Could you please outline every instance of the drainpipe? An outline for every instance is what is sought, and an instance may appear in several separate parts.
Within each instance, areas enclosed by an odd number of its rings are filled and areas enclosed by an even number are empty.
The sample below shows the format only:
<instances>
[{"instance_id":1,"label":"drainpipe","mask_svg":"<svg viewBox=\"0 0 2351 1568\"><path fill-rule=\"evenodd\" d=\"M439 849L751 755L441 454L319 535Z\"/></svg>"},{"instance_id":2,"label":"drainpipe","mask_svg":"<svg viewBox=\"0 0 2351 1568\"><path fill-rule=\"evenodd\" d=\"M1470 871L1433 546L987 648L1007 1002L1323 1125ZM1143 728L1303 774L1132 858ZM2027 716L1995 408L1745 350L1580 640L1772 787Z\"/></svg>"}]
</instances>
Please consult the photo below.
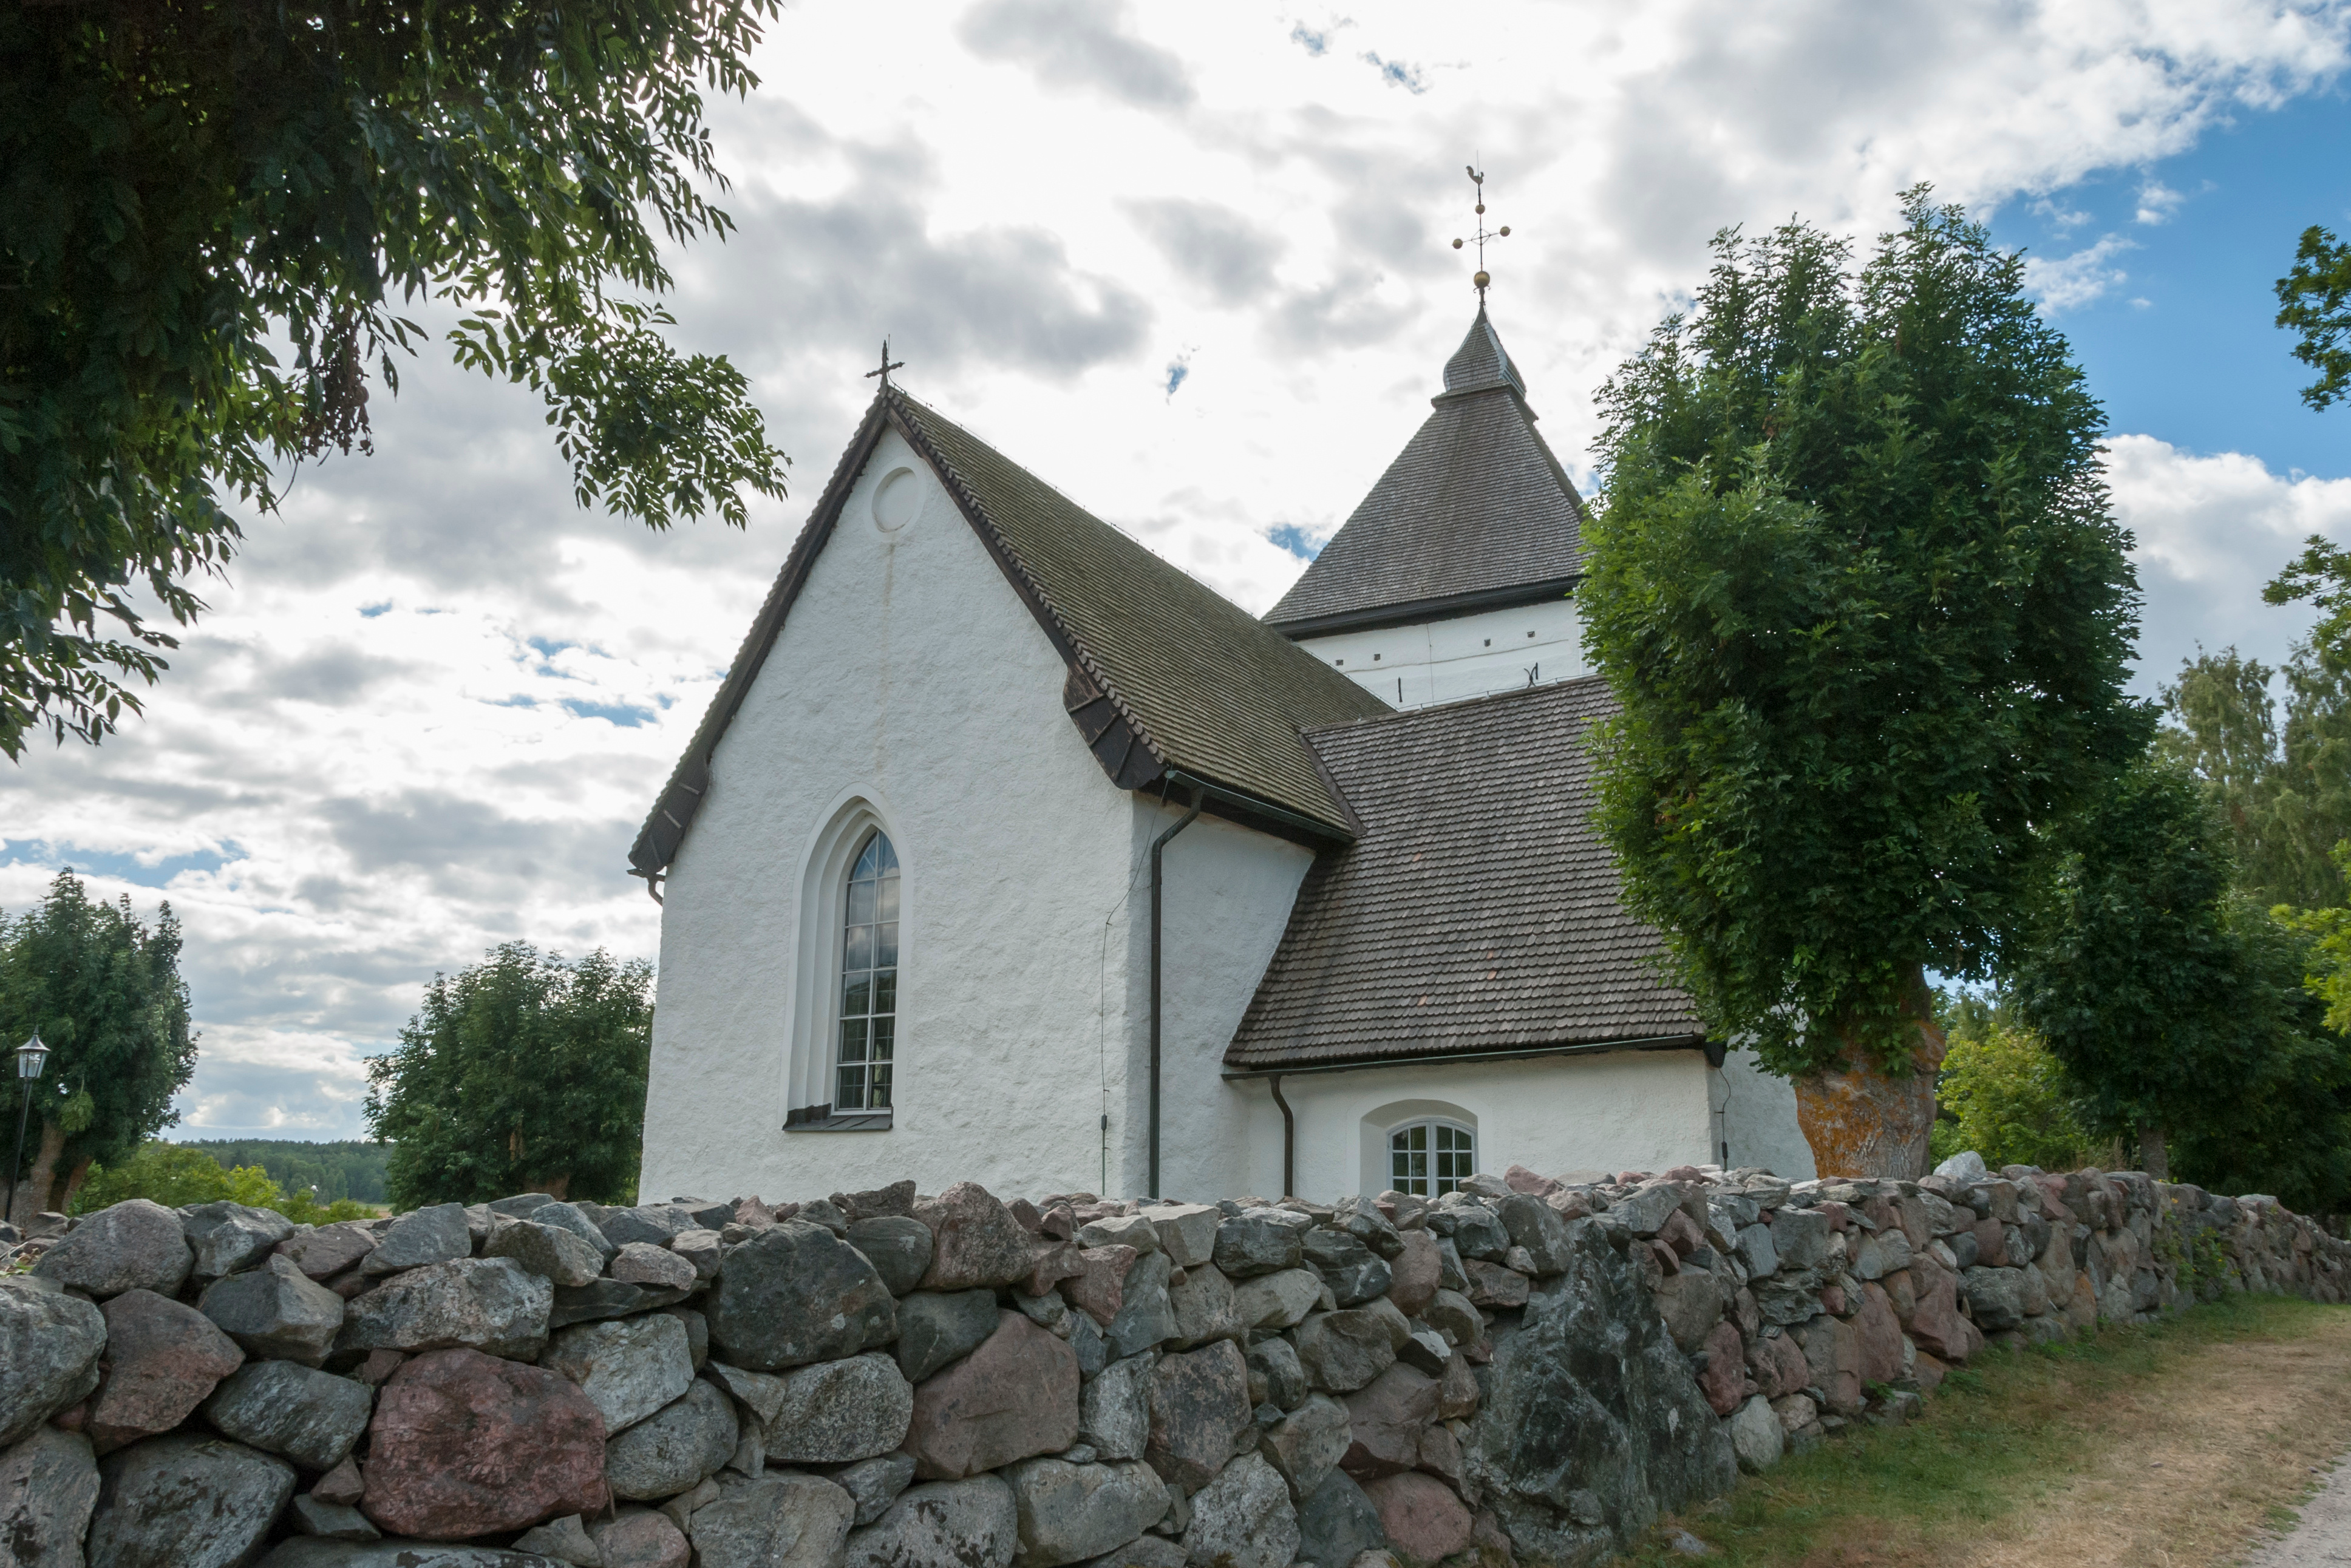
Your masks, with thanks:
<instances>
[{"instance_id":1,"label":"drainpipe","mask_svg":"<svg viewBox=\"0 0 2351 1568\"><path fill-rule=\"evenodd\" d=\"M1280 1073L1271 1074L1270 1084L1273 1100L1281 1111L1284 1120L1282 1197L1295 1197L1294 1160L1295 1122L1292 1110L1280 1091Z\"/></svg>"},{"instance_id":2,"label":"drainpipe","mask_svg":"<svg viewBox=\"0 0 2351 1568\"><path fill-rule=\"evenodd\" d=\"M1162 1048L1162 852L1165 844L1192 823L1201 813L1206 796L1196 789L1190 809L1178 822L1156 837L1150 847L1150 915L1148 1196L1155 1200L1161 1196Z\"/></svg>"}]
</instances>

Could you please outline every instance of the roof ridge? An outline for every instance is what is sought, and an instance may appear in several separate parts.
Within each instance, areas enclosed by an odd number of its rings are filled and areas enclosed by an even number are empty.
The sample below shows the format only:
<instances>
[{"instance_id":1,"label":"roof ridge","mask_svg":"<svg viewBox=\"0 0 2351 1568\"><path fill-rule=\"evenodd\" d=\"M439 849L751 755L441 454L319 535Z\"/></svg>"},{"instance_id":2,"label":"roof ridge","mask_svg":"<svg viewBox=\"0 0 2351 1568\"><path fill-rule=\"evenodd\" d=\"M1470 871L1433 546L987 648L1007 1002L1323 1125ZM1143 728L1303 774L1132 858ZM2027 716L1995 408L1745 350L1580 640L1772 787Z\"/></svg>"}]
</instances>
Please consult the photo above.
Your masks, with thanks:
<instances>
[{"instance_id":1,"label":"roof ridge","mask_svg":"<svg viewBox=\"0 0 2351 1568\"><path fill-rule=\"evenodd\" d=\"M953 484L959 502L983 521L994 540L1065 639L1083 669L1163 768L1170 766L1168 750L1112 680L1101 662L1071 626L965 475L942 450L916 415L945 419L894 385L884 395L906 406L901 413L934 469ZM998 450L998 457L1080 511L1087 511L1059 490Z\"/></svg>"}]
</instances>

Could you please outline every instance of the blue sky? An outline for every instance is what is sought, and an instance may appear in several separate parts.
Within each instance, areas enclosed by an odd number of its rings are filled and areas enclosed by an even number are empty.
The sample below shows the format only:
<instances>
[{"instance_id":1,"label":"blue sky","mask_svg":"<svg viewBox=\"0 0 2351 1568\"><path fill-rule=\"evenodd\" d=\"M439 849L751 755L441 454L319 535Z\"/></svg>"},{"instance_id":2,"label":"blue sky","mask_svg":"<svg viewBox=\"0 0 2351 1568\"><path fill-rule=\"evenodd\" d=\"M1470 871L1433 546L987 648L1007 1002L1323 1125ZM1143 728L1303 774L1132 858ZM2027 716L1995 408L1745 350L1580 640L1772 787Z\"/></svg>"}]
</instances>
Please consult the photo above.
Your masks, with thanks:
<instances>
[{"instance_id":1,"label":"blue sky","mask_svg":"<svg viewBox=\"0 0 2351 1568\"><path fill-rule=\"evenodd\" d=\"M1151 7L1128 0L936 0L920 24L859 0L799 0L770 28L757 94L711 106L735 236L674 256L679 337L739 364L794 470L790 497L754 502L745 531L705 524L658 534L576 507L536 402L424 355L372 402L376 454L307 467L278 516L248 517L246 546L141 717L100 748L38 750L0 776L0 909L26 908L64 862L86 869L94 894L179 911L203 1058L182 1106L189 1134L335 1138L357 1133L366 1058L392 1042L430 980L506 940L655 958L662 926L624 855L870 395L874 347L887 333L909 389L1245 608L1270 607L1414 432L1475 306L1462 254L1473 156L1489 174L1494 315L1562 460L1587 477L1595 388L1701 277L1712 232L1802 215L1867 242L1917 181L1991 217L1996 237L2028 248L2045 311L2072 339L2110 416L2109 481L2146 588L2142 691L2201 644L2280 658L2309 614L2262 606L2259 588L2314 530L2351 543L2351 409L2306 411L2270 291L2308 222L2351 227L2351 0L1489 0L1478 6Z\"/></svg>"}]
</instances>

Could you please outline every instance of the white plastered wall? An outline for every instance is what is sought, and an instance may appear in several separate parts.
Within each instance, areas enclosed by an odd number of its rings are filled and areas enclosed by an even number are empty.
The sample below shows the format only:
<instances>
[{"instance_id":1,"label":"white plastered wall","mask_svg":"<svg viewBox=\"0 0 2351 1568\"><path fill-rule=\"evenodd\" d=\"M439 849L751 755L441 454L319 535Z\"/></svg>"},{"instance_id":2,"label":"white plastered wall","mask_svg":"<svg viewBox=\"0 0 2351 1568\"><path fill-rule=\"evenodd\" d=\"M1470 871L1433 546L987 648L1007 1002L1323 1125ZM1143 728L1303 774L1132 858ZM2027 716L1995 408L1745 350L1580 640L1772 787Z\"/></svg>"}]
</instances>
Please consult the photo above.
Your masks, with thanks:
<instances>
[{"instance_id":1,"label":"white plastered wall","mask_svg":"<svg viewBox=\"0 0 2351 1568\"><path fill-rule=\"evenodd\" d=\"M1789 1180L1810 1180L1817 1174L1812 1152L1798 1123L1793 1089L1786 1079L1764 1072L1751 1050L1728 1051L1722 1069L1716 1074L1715 1092L1719 1142L1728 1145L1729 1167L1760 1166Z\"/></svg>"},{"instance_id":2,"label":"white plastered wall","mask_svg":"<svg viewBox=\"0 0 2351 1568\"><path fill-rule=\"evenodd\" d=\"M1385 1130L1397 1123L1433 1115L1465 1123L1476 1130L1478 1168L1499 1175L1516 1163L1550 1176L1573 1171L1661 1170L1714 1161L1713 1071L1699 1051L1616 1051L1480 1062L1445 1062L1285 1076L1280 1086L1295 1114L1298 1196L1322 1200L1357 1192L1374 1194L1389 1186L1383 1155ZM1252 1105L1248 1191L1270 1196L1281 1187L1282 1119L1264 1080L1242 1081Z\"/></svg>"},{"instance_id":3,"label":"white plastered wall","mask_svg":"<svg viewBox=\"0 0 2351 1568\"><path fill-rule=\"evenodd\" d=\"M1100 1180L1103 1068L1118 1077L1127 946L1122 921L1103 935L1128 875L1137 806L1103 776L1061 706L1064 668L1049 641L930 473L893 433L871 459L714 760L712 787L668 876L641 1190L649 1199L680 1194L799 1199L913 1177L927 1191L969 1178L1014 1193L1094 1186ZM865 800L891 832L904 872L895 1124L886 1133L783 1133L805 863L841 810ZM876 526L873 489L900 468L913 470L914 515L893 533Z\"/></svg>"},{"instance_id":4,"label":"white plastered wall","mask_svg":"<svg viewBox=\"0 0 2351 1568\"><path fill-rule=\"evenodd\" d=\"M1578 610L1571 600L1564 598L1442 620L1303 639L1298 644L1395 707L1413 707L1520 687L1534 680L1544 684L1585 674Z\"/></svg>"}]
</instances>

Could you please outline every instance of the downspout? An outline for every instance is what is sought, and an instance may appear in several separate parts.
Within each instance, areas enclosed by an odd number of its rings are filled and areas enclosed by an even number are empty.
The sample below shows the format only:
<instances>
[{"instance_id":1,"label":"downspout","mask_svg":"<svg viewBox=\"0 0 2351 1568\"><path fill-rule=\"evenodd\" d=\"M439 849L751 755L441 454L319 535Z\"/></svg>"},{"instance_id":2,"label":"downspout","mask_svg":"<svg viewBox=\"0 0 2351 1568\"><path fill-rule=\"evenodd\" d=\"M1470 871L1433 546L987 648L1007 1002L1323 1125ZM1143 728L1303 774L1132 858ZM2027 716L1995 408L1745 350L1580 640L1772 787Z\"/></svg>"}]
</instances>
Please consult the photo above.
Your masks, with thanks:
<instances>
[{"instance_id":1,"label":"downspout","mask_svg":"<svg viewBox=\"0 0 2351 1568\"><path fill-rule=\"evenodd\" d=\"M1148 1196L1156 1200L1161 1195L1162 1053L1162 852L1165 844L1192 823L1201 813L1206 796L1196 789L1192 804L1183 819L1153 840L1150 855L1150 921Z\"/></svg>"},{"instance_id":2,"label":"downspout","mask_svg":"<svg viewBox=\"0 0 2351 1568\"><path fill-rule=\"evenodd\" d=\"M1273 1100L1281 1111L1284 1121L1282 1196L1288 1197L1295 1197L1294 1161L1295 1123L1292 1109L1280 1092L1280 1073L1270 1075L1270 1085Z\"/></svg>"}]
</instances>

